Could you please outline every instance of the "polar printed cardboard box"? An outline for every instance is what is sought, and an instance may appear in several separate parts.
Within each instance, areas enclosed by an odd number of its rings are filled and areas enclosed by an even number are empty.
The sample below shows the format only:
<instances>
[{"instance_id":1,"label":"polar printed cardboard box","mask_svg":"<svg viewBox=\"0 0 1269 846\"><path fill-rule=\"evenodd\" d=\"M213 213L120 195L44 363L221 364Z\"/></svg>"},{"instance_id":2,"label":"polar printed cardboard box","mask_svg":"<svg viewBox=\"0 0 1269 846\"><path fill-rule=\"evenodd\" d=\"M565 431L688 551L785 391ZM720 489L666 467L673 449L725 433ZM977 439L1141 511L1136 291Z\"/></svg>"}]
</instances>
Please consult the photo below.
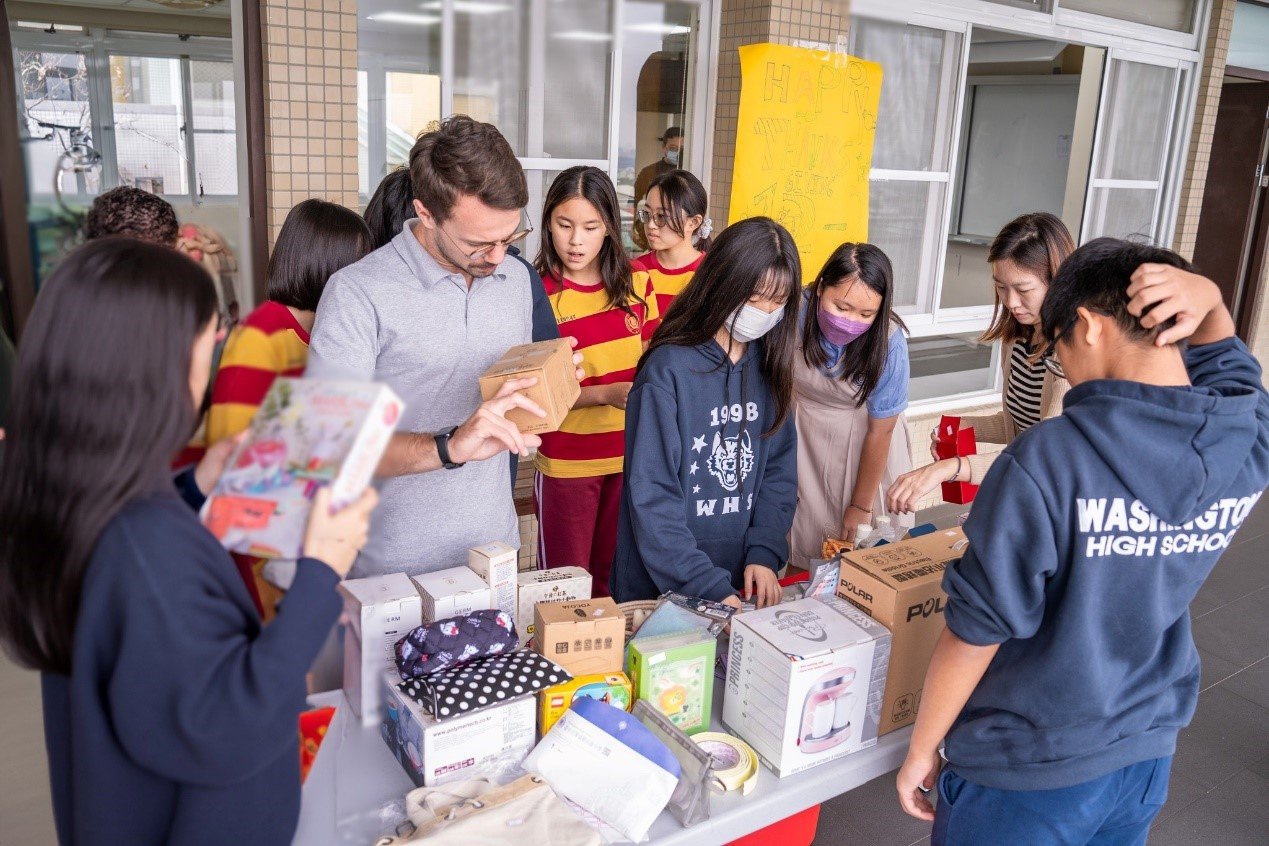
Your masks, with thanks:
<instances>
[{"instance_id":1,"label":"polar printed cardboard box","mask_svg":"<svg viewBox=\"0 0 1269 846\"><path fill-rule=\"evenodd\" d=\"M395 670L394 643L421 624L421 598L409 577L399 572L360 579L345 580L339 586L348 622L344 640L344 689L354 713L361 718L363 725L374 725L380 718L380 686L377 680L385 670Z\"/></svg>"},{"instance_id":2,"label":"polar printed cardboard box","mask_svg":"<svg viewBox=\"0 0 1269 846\"><path fill-rule=\"evenodd\" d=\"M875 745L890 649L890 632L862 612L837 597L804 599L734 616L722 720L735 734L747 741L781 778Z\"/></svg>"},{"instance_id":3,"label":"polar printed cardboard box","mask_svg":"<svg viewBox=\"0 0 1269 846\"><path fill-rule=\"evenodd\" d=\"M529 695L441 722L426 713L421 705L399 689L400 677L390 672L380 676L385 707L381 735L416 786L433 786L480 777L503 780L519 775L522 763L534 746L536 739L536 699Z\"/></svg>"},{"instance_id":4,"label":"polar printed cardboard box","mask_svg":"<svg viewBox=\"0 0 1269 846\"><path fill-rule=\"evenodd\" d=\"M878 734L884 734L914 722L918 712L926 671L944 624L943 615L947 597L941 586L945 566L965 553L967 542L963 531L958 528L931 533L920 537L847 553L842 558L837 594L888 628L892 633L891 656Z\"/></svg>"}]
</instances>

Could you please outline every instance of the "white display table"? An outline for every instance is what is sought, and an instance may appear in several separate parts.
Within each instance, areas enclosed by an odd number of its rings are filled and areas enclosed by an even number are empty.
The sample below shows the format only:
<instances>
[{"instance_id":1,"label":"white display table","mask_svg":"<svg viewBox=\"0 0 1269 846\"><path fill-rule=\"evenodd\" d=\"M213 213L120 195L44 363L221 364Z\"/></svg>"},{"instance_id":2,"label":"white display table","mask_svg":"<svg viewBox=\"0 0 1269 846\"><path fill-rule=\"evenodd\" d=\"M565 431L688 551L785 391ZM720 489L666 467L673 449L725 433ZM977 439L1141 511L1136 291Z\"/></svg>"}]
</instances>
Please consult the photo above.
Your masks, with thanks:
<instances>
[{"instance_id":1,"label":"white display table","mask_svg":"<svg viewBox=\"0 0 1269 846\"><path fill-rule=\"evenodd\" d=\"M379 810L394 800L399 802L414 786L381 738L378 724L362 728L339 691L311 696L311 707L338 706L303 791L300 821L294 841L295 846L370 846L385 828ZM883 736L874 747L782 779L760 766L757 784L747 797L735 792L711 797L712 818L686 830L669 813L663 813L650 830L652 844L689 844L703 846L727 843L850 790L899 767L906 754L911 731L910 727ZM720 719L722 696L715 696L713 730L724 731Z\"/></svg>"}]
</instances>

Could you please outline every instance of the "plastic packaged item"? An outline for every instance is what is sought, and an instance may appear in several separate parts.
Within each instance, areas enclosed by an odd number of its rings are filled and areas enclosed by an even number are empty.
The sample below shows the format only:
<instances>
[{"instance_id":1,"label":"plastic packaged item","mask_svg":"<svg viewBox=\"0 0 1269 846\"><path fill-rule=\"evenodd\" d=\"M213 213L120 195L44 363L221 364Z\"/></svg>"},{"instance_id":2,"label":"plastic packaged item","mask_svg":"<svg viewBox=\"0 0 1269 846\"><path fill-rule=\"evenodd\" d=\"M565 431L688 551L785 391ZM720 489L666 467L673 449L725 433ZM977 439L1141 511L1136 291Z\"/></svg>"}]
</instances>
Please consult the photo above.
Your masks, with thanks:
<instances>
[{"instance_id":1,"label":"plastic packaged item","mask_svg":"<svg viewBox=\"0 0 1269 846\"><path fill-rule=\"evenodd\" d=\"M631 678L637 700L647 700L670 719L672 723L689 735L709 729L712 711L716 638L708 633L700 630L635 640L629 646Z\"/></svg>"}]
</instances>

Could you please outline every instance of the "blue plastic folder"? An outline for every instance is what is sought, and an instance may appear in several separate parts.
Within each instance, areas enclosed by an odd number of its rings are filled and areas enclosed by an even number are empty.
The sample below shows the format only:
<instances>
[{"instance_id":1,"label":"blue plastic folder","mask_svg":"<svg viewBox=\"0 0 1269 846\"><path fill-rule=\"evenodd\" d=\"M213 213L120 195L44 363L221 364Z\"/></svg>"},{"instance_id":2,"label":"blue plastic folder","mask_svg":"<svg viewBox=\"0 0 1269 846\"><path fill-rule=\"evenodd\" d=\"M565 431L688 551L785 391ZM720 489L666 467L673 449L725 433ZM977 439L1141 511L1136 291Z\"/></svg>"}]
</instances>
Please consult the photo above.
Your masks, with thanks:
<instances>
[{"instance_id":1,"label":"blue plastic folder","mask_svg":"<svg viewBox=\"0 0 1269 846\"><path fill-rule=\"evenodd\" d=\"M570 709L607 734L669 773L677 780L681 774L681 764L666 745L659 739L639 720L623 710L598 700L586 698L578 698L573 701Z\"/></svg>"}]
</instances>

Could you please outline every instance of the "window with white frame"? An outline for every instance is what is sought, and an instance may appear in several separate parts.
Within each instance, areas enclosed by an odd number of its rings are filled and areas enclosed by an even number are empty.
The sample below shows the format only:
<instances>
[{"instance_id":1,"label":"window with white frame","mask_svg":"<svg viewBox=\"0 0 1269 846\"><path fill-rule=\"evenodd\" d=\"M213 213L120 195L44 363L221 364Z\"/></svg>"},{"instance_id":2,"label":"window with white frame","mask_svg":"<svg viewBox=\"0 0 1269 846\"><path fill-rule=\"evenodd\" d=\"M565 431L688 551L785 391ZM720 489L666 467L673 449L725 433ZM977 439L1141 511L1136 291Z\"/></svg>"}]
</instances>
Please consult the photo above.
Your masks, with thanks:
<instances>
[{"instance_id":1,"label":"window with white frame","mask_svg":"<svg viewBox=\"0 0 1269 846\"><path fill-rule=\"evenodd\" d=\"M1049 82L1046 96L1070 109L1076 99L1076 128L1061 133L1044 147L1069 163L1068 180L1062 185L1060 166L1052 168L1056 190L1045 208L1065 218L1080 241L1105 234L1169 243L1174 226L1186 131L1192 112L1201 25L1211 4L1202 0L1168 0L1155 8L1113 0L985 0L959 4L930 0L914 0L902 10L879 0L855 0L849 52L880 63L884 74L870 185L869 237L889 254L894 264L898 309L911 329L912 396L915 401L988 396L999 388L998 348L976 342L992 316L990 274L983 265L984 235L959 234L983 225L993 214L960 219L972 104L977 86L995 82L984 104L1025 93L1027 83ZM1025 58L1046 36L1056 49L1045 57L1061 68L1046 71L1081 75L1063 88L1057 80L983 79L970 44L984 41L1033 43L992 45L1001 73L1035 72L1008 64L1011 50ZM1006 167L997 175L1003 191L1027 195L1029 173ZM1025 18L1008 6L1032 11Z\"/></svg>"},{"instance_id":2,"label":"window with white frame","mask_svg":"<svg viewBox=\"0 0 1269 846\"><path fill-rule=\"evenodd\" d=\"M63 27L52 32L17 29L12 33L22 133L31 193L34 197L91 195L116 185L131 185L191 203L237 195L237 165L233 71L229 39L122 32L95 28Z\"/></svg>"},{"instance_id":3,"label":"window with white frame","mask_svg":"<svg viewBox=\"0 0 1269 846\"><path fill-rule=\"evenodd\" d=\"M405 161L416 134L445 114L463 113L494 124L502 131L526 169L530 193L529 211L537 228L523 248L535 253L541 227L536 219L548 187L558 173L574 165L591 165L607 171L617 185L627 230L633 219L633 186L637 170L661 157L659 137L670 126L685 127L685 165L707 181L707 144L693 144L689 126L706 125L705 65L696 61L700 43L708 44L709 4L701 0L674 2L613 0L359 0L359 185L366 199L386 173Z\"/></svg>"}]
</instances>

